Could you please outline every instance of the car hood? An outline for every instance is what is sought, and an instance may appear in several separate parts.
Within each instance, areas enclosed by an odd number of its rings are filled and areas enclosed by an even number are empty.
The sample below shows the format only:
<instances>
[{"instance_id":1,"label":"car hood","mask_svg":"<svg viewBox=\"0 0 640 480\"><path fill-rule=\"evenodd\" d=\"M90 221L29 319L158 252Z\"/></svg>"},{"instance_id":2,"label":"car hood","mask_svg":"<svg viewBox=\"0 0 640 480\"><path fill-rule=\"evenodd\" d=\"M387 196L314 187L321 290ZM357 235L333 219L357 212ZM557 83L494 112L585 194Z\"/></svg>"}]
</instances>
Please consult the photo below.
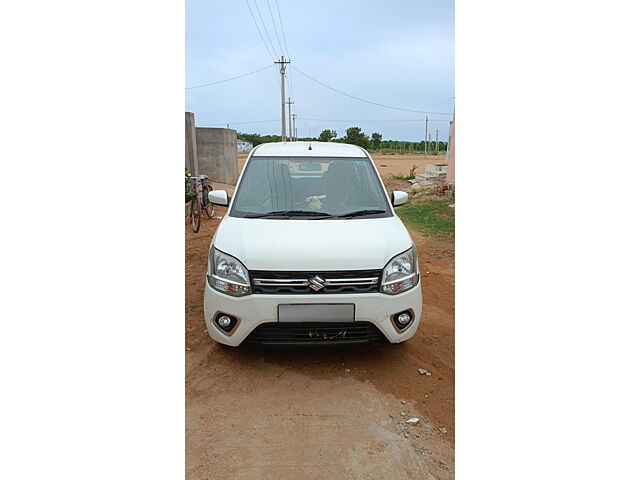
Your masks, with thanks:
<instances>
[{"instance_id":1,"label":"car hood","mask_svg":"<svg viewBox=\"0 0 640 480\"><path fill-rule=\"evenodd\" d=\"M226 216L219 226L212 242L217 249L237 258L250 270L309 271L382 269L392 257L412 247L412 239L400 219L395 216L385 218L326 220L297 220L249 219Z\"/></svg>"}]
</instances>

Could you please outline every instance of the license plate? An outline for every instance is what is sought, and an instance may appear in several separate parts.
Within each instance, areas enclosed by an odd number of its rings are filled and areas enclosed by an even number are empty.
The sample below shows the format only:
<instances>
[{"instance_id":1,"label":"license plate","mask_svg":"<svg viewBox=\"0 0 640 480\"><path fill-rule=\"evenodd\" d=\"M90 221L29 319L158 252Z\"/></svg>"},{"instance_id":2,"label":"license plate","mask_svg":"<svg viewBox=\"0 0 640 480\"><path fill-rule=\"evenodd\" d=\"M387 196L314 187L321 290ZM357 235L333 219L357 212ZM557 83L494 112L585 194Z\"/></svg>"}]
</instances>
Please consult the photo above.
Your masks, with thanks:
<instances>
[{"instance_id":1,"label":"license plate","mask_svg":"<svg viewBox=\"0 0 640 480\"><path fill-rule=\"evenodd\" d=\"M278 322L353 322L355 315L355 304L282 304L278 306Z\"/></svg>"}]
</instances>

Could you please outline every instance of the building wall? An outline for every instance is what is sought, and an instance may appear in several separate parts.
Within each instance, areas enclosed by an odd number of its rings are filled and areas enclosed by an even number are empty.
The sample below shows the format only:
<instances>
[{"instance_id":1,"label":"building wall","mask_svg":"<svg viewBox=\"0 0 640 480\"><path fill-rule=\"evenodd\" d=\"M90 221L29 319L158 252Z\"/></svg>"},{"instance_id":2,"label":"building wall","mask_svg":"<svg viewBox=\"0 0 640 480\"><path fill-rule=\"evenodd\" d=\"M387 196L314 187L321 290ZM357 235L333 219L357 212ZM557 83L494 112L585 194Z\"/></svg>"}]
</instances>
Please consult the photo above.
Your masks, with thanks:
<instances>
[{"instance_id":1,"label":"building wall","mask_svg":"<svg viewBox=\"0 0 640 480\"><path fill-rule=\"evenodd\" d=\"M237 131L223 128L211 128L197 127L196 132L197 150L199 174L206 174L212 181L235 185L238 177L237 148Z\"/></svg>"},{"instance_id":2,"label":"building wall","mask_svg":"<svg viewBox=\"0 0 640 480\"><path fill-rule=\"evenodd\" d=\"M253 144L250 142L242 140L238 140L237 143L237 151L240 152L250 152L253 148Z\"/></svg>"}]
</instances>

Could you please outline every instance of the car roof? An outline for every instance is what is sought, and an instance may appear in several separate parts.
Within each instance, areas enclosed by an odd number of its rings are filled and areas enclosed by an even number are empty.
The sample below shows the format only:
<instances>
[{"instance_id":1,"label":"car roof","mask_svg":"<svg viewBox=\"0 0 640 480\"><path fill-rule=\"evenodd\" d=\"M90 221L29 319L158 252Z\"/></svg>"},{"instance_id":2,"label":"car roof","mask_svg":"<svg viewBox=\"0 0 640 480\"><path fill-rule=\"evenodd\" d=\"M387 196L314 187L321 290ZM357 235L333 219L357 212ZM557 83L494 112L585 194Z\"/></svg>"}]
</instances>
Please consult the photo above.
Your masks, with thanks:
<instances>
[{"instance_id":1,"label":"car roof","mask_svg":"<svg viewBox=\"0 0 640 480\"><path fill-rule=\"evenodd\" d=\"M304 157L355 157L366 158L368 154L360 147L349 144L329 142L318 142L297 141L293 142L278 142L261 144L254 149L252 156L258 157L265 156L274 156L283 157L287 156Z\"/></svg>"}]
</instances>

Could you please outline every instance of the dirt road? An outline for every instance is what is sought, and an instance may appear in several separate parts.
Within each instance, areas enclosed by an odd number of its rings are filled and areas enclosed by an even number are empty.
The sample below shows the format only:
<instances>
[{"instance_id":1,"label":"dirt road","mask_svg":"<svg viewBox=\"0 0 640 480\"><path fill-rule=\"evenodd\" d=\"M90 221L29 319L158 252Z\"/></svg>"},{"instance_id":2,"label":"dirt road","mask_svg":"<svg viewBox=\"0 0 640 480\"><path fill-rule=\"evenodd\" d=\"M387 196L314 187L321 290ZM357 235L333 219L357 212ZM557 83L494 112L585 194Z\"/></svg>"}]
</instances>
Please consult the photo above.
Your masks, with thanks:
<instances>
[{"instance_id":1,"label":"dirt road","mask_svg":"<svg viewBox=\"0 0 640 480\"><path fill-rule=\"evenodd\" d=\"M220 221L203 219L200 233L193 234L185 222L186 242L186 471L187 479L408 479L453 479L454 405L453 241L426 239L414 234L423 277L424 311L420 328L414 338L402 344L355 348L326 347L313 349L253 348L242 347L235 349L216 344L206 333L203 317L203 291L209 241ZM414 416L421 418L417 427L407 425L405 421ZM418 368L428 369L433 375L419 375Z\"/></svg>"}]
</instances>

